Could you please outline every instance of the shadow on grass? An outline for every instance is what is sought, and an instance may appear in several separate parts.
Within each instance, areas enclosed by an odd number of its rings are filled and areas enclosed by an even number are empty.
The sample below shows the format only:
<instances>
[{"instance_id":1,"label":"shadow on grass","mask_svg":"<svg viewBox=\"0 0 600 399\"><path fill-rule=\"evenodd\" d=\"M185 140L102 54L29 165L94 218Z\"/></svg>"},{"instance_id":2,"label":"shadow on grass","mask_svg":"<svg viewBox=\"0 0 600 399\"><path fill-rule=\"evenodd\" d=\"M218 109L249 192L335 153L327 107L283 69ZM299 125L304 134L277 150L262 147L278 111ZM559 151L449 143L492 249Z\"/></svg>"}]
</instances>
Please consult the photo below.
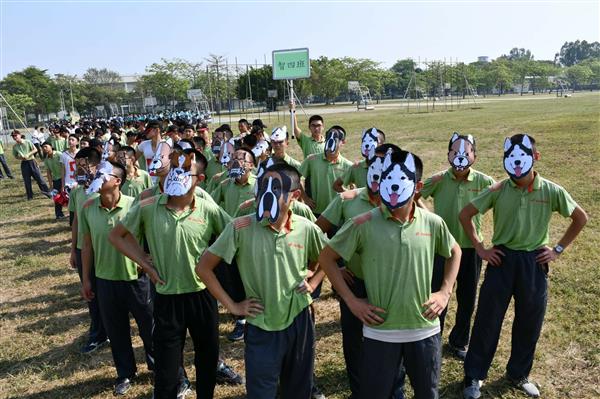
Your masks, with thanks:
<instances>
[{"instance_id":1,"label":"shadow on grass","mask_svg":"<svg viewBox=\"0 0 600 399\"><path fill-rule=\"evenodd\" d=\"M3 239L25 238L28 240L53 236L57 234L66 233L70 233L70 229L68 223L64 223L62 222L54 222L47 228L35 231L31 231L27 232L25 236L22 234L7 235L3 236Z\"/></svg>"},{"instance_id":2,"label":"shadow on grass","mask_svg":"<svg viewBox=\"0 0 600 399\"><path fill-rule=\"evenodd\" d=\"M63 293L49 294L41 295L13 302L5 302L1 307L0 315L5 321L13 318L25 318L51 316L60 312L77 309L87 309L86 303L77 296L78 283L72 283L72 288ZM18 328L25 328L28 326L22 326ZM49 321L47 317L44 321Z\"/></svg>"},{"instance_id":3,"label":"shadow on grass","mask_svg":"<svg viewBox=\"0 0 600 399\"><path fill-rule=\"evenodd\" d=\"M27 242L14 246L6 248L8 255L4 258L7 260L14 260L21 256L33 255L36 256L52 256L60 254L66 254L70 253L70 248L71 238L58 241L49 241L44 239Z\"/></svg>"},{"instance_id":4,"label":"shadow on grass","mask_svg":"<svg viewBox=\"0 0 600 399\"><path fill-rule=\"evenodd\" d=\"M49 278L61 277L65 275L71 273L69 269L65 268L59 268L51 269L46 267L44 268L35 270L31 272L17 278L16 281L25 282L35 280L39 278L46 278L51 277ZM58 289L63 286L55 286L51 288L54 290Z\"/></svg>"}]
</instances>

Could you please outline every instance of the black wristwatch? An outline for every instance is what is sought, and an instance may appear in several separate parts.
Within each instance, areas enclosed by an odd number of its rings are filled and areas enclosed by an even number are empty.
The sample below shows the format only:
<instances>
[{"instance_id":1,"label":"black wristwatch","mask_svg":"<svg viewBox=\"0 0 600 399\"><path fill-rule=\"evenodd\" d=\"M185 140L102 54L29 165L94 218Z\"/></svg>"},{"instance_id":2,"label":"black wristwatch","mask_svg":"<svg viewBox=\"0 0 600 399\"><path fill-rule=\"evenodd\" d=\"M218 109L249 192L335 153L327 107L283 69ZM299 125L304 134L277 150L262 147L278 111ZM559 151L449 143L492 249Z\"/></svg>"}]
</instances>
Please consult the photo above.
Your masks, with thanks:
<instances>
[{"instance_id":1,"label":"black wristwatch","mask_svg":"<svg viewBox=\"0 0 600 399\"><path fill-rule=\"evenodd\" d=\"M558 244L553 248L554 252L555 252L559 255L563 253L564 249L564 247L563 247L559 244Z\"/></svg>"}]
</instances>

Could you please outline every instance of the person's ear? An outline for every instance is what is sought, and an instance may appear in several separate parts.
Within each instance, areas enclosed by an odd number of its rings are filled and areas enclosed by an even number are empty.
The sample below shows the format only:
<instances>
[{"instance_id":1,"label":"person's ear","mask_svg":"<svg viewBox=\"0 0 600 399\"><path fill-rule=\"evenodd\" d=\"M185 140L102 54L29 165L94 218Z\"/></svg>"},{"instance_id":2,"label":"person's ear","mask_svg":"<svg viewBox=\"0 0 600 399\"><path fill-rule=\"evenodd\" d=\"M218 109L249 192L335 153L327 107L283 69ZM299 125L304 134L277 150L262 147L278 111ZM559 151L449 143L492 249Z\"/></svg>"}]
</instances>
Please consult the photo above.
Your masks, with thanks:
<instances>
[{"instance_id":1,"label":"person's ear","mask_svg":"<svg viewBox=\"0 0 600 399\"><path fill-rule=\"evenodd\" d=\"M423 181L422 180L418 182L417 183L415 189L415 193L417 193L421 191L424 185Z\"/></svg>"},{"instance_id":2,"label":"person's ear","mask_svg":"<svg viewBox=\"0 0 600 399\"><path fill-rule=\"evenodd\" d=\"M203 173L197 175L197 182L199 183L203 182L206 178L205 174Z\"/></svg>"},{"instance_id":3,"label":"person's ear","mask_svg":"<svg viewBox=\"0 0 600 399\"><path fill-rule=\"evenodd\" d=\"M539 161L541 159L541 155L539 151L534 151L533 156L533 157L535 161Z\"/></svg>"}]
</instances>

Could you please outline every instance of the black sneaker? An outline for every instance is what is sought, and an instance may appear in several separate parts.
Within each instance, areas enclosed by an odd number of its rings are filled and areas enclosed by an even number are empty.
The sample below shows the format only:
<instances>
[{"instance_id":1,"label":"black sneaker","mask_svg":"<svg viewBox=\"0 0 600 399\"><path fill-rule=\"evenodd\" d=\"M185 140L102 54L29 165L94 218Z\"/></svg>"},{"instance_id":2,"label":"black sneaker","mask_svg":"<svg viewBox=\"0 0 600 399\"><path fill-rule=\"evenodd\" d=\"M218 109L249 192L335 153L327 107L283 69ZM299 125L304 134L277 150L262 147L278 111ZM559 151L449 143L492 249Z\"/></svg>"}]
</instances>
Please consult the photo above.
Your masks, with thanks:
<instances>
[{"instance_id":1,"label":"black sneaker","mask_svg":"<svg viewBox=\"0 0 600 399\"><path fill-rule=\"evenodd\" d=\"M186 395L191 392L191 385L190 381L186 378L178 385L177 394L177 399L181 399L185 398Z\"/></svg>"},{"instance_id":2,"label":"black sneaker","mask_svg":"<svg viewBox=\"0 0 600 399\"><path fill-rule=\"evenodd\" d=\"M219 362L217 368L216 381L218 384L239 385L244 384L245 382L244 378L239 374L234 371L231 367L227 365L223 362Z\"/></svg>"},{"instance_id":3,"label":"black sneaker","mask_svg":"<svg viewBox=\"0 0 600 399\"><path fill-rule=\"evenodd\" d=\"M464 347L455 346L449 342L448 346L452 355L463 361L465 360L467 353L467 348L463 346Z\"/></svg>"},{"instance_id":4,"label":"black sneaker","mask_svg":"<svg viewBox=\"0 0 600 399\"><path fill-rule=\"evenodd\" d=\"M49 192L42 192L42 195L46 196L48 199L52 199L53 197L51 193Z\"/></svg>"},{"instance_id":5,"label":"black sneaker","mask_svg":"<svg viewBox=\"0 0 600 399\"><path fill-rule=\"evenodd\" d=\"M477 399L481 397L480 389L482 385L481 381L479 380L468 377L465 377L463 384L463 399Z\"/></svg>"},{"instance_id":6,"label":"black sneaker","mask_svg":"<svg viewBox=\"0 0 600 399\"><path fill-rule=\"evenodd\" d=\"M124 395L131 387L131 380L128 378L121 378L117 380L115 384L114 393L116 395Z\"/></svg>"},{"instance_id":7,"label":"black sneaker","mask_svg":"<svg viewBox=\"0 0 600 399\"><path fill-rule=\"evenodd\" d=\"M313 385L311 389L311 398L314 399L326 399L326 397L321 391L317 385L313 383Z\"/></svg>"},{"instance_id":8,"label":"black sneaker","mask_svg":"<svg viewBox=\"0 0 600 399\"><path fill-rule=\"evenodd\" d=\"M231 333L226 336L228 340L233 342L241 340L244 338L245 324L245 323L240 320L236 320L235 324L234 329Z\"/></svg>"},{"instance_id":9,"label":"black sneaker","mask_svg":"<svg viewBox=\"0 0 600 399\"><path fill-rule=\"evenodd\" d=\"M539 389L534 382L528 380L528 378L524 377L520 379L514 379L508 376L507 377L508 381L516 388L526 393L528 396L538 398L540 395Z\"/></svg>"},{"instance_id":10,"label":"black sneaker","mask_svg":"<svg viewBox=\"0 0 600 399\"><path fill-rule=\"evenodd\" d=\"M97 341L89 342L81 349L81 353L84 354L90 354L107 345L111 342L110 341L107 337L104 341Z\"/></svg>"}]
</instances>

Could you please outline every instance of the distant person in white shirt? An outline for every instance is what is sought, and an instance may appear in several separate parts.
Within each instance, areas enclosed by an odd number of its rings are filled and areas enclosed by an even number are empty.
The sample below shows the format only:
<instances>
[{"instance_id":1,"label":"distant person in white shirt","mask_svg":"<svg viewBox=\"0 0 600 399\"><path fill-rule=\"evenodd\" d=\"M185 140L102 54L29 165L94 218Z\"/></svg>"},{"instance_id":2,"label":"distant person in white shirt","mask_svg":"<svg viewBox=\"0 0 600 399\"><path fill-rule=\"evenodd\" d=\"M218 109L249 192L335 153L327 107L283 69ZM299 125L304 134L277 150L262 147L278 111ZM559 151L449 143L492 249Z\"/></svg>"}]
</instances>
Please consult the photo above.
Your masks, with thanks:
<instances>
[{"instance_id":1,"label":"distant person in white shirt","mask_svg":"<svg viewBox=\"0 0 600 399\"><path fill-rule=\"evenodd\" d=\"M75 176L76 172L76 164L75 157L78 151L79 143L79 139L77 135L71 134L68 138L67 142L68 146L67 150L61 154L60 161L63 165L61 191L69 191L76 186L76 180Z\"/></svg>"}]
</instances>

